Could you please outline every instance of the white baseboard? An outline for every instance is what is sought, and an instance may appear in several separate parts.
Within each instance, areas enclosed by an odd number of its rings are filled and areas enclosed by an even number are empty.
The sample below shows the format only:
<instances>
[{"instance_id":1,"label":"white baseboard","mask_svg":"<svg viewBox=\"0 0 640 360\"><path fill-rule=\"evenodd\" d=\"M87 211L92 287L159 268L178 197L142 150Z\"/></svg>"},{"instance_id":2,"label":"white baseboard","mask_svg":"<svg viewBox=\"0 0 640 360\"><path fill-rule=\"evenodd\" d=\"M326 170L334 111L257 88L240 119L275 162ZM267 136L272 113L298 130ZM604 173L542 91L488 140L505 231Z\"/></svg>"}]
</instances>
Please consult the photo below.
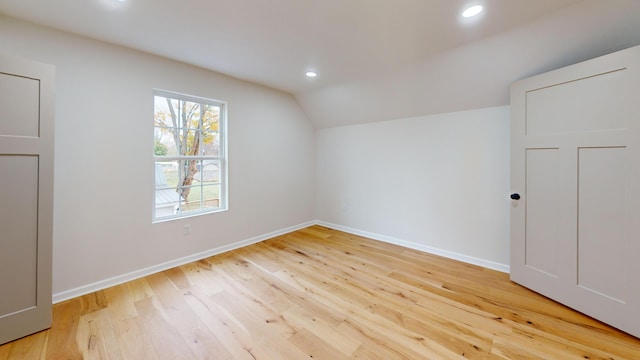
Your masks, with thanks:
<instances>
[{"instance_id":1,"label":"white baseboard","mask_svg":"<svg viewBox=\"0 0 640 360\"><path fill-rule=\"evenodd\" d=\"M248 239L204 251L156 265L148 267L124 274L72 289L53 294L53 303L57 303L117 285L182 265L236 249L260 242L275 237L314 225L316 221L310 221L290 227L282 229Z\"/></svg>"},{"instance_id":2,"label":"white baseboard","mask_svg":"<svg viewBox=\"0 0 640 360\"><path fill-rule=\"evenodd\" d=\"M378 234L360 230L335 224L322 221L316 221L316 224L355 235L361 236L376 240L401 246L448 258L483 267L506 273L509 273L510 269L509 265L499 263L484 259L474 257L417 243L407 241L388 236Z\"/></svg>"},{"instance_id":3,"label":"white baseboard","mask_svg":"<svg viewBox=\"0 0 640 360\"><path fill-rule=\"evenodd\" d=\"M83 286L53 294L53 303L57 303L134 280L175 267L250 245L275 237L314 225L319 225L349 233L425 252L460 261L507 273L509 272L509 265L499 263L429 246L374 233L343 226L322 221L310 221L261 235L180 258L113 277Z\"/></svg>"}]
</instances>

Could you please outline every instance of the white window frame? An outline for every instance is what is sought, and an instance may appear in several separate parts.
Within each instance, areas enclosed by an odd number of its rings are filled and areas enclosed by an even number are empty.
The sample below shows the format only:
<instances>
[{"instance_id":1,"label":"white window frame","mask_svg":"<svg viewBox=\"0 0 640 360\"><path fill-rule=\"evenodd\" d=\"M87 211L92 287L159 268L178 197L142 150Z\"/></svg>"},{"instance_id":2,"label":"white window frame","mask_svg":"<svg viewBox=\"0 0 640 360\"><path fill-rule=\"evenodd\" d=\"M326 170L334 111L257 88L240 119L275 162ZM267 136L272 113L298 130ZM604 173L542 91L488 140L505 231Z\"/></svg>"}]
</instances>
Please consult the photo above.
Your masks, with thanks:
<instances>
[{"instance_id":1,"label":"white window frame","mask_svg":"<svg viewBox=\"0 0 640 360\"><path fill-rule=\"evenodd\" d=\"M218 156L211 156L207 155L197 156L174 155L168 156L156 156L152 147L154 175L153 185L152 223L162 222L220 212L228 211L228 170L227 139L228 135L227 128L227 102L164 90L153 89L153 112L155 117L155 96L191 102L216 106L220 108L218 129L219 137L219 147ZM158 161L165 161L188 160L215 160L219 161L219 178L220 186L218 207L195 210L191 210L187 212L180 212L165 216L156 217L156 183L155 168ZM199 131L202 131L202 121L199 122ZM152 134L154 137L156 127L154 123ZM183 169L178 169L180 175Z\"/></svg>"}]
</instances>

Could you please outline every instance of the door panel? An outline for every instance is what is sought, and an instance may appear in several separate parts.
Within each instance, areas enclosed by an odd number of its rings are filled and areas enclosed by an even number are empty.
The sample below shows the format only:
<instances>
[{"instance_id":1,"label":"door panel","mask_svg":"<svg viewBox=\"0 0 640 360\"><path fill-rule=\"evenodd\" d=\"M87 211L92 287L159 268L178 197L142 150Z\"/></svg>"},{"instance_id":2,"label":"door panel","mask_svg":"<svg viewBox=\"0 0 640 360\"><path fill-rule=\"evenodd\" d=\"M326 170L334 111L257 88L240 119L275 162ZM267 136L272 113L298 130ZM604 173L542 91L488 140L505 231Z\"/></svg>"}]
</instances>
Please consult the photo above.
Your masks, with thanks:
<instances>
[{"instance_id":1,"label":"door panel","mask_svg":"<svg viewBox=\"0 0 640 360\"><path fill-rule=\"evenodd\" d=\"M53 84L54 70L52 66L0 55L0 344L22 337L49 327L51 323L51 253L53 230Z\"/></svg>"},{"instance_id":2,"label":"door panel","mask_svg":"<svg viewBox=\"0 0 640 360\"><path fill-rule=\"evenodd\" d=\"M0 109L0 119L6 119L0 122L0 134L7 135L37 137L39 130L39 80L29 78L12 74L2 73L0 68L0 93L3 97Z\"/></svg>"},{"instance_id":3,"label":"door panel","mask_svg":"<svg viewBox=\"0 0 640 360\"><path fill-rule=\"evenodd\" d=\"M627 149L623 147L615 148L579 148L578 219L578 285L585 289L624 303L626 299L626 285L625 262L620 260L626 257L628 237L628 212L627 163Z\"/></svg>"},{"instance_id":4,"label":"door panel","mask_svg":"<svg viewBox=\"0 0 640 360\"><path fill-rule=\"evenodd\" d=\"M612 97L610 106L602 107L587 106L591 104L598 103L604 98L613 93L620 93L625 87L626 75L626 68L604 73L553 85L539 89L531 90L526 93L527 113L527 135L543 135L602 130L624 128L626 119L615 112L624 103L624 98Z\"/></svg>"},{"instance_id":5,"label":"door panel","mask_svg":"<svg viewBox=\"0 0 640 360\"><path fill-rule=\"evenodd\" d=\"M513 200L511 210L511 279L560 302L639 337L640 334L640 264L636 259L640 249L640 175L640 103L637 96L640 90L640 46L516 82L511 89L512 122L511 126L512 190L521 195L520 200Z\"/></svg>"},{"instance_id":6,"label":"door panel","mask_svg":"<svg viewBox=\"0 0 640 360\"><path fill-rule=\"evenodd\" d=\"M1 155L0 160L0 169L12 169L0 172L0 219L0 229L2 229L2 242L0 242L0 289L11 289L11 291L3 291L2 301L0 301L0 314L7 314L34 308L37 303L36 299L37 239L37 197L38 159L34 156L11 156Z\"/></svg>"},{"instance_id":7,"label":"door panel","mask_svg":"<svg viewBox=\"0 0 640 360\"><path fill-rule=\"evenodd\" d=\"M526 221L525 262L527 266L548 276L558 278L558 271L559 217L558 211L559 207L559 189L558 185L559 165L559 149L527 149L526 154L526 191L527 195L526 210Z\"/></svg>"}]
</instances>

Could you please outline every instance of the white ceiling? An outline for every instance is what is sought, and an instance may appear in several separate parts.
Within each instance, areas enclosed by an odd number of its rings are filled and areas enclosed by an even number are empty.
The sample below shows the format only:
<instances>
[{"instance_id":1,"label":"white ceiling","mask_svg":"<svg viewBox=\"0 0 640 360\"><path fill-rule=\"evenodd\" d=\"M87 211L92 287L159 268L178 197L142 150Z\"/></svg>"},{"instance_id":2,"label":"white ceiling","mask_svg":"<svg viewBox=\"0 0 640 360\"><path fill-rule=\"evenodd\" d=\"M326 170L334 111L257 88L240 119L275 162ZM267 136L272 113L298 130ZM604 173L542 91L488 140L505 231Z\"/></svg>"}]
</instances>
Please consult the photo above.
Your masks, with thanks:
<instances>
[{"instance_id":1,"label":"white ceiling","mask_svg":"<svg viewBox=\"0 0 640 360\"><path fill-rule=\"evenodd\" d=\"M518 77L551 67L640 43L639 0L191 0L7 0L1 0L0 13L89 37L163 56L285 91L294 95L317 127L335 126L486 106L504 105L509 83ZM460 11L470 3L482 3L487 11L472 21L462 21ZM556 53L531 58L518 52L528 52L528 44ZM315 70L320 74L315 80L304 77L306 70ZM570 43L560 44L576 34L580 47ZM478 94L465 94L473 87ZM499 66L477 66L488 62ZM525 69L515 61L527 63ZM483 92L493 94L490 100ZM456 96L456 89L465 90ZM518 32L518 38L509 37Z\"/></svg>"}]
</instances>

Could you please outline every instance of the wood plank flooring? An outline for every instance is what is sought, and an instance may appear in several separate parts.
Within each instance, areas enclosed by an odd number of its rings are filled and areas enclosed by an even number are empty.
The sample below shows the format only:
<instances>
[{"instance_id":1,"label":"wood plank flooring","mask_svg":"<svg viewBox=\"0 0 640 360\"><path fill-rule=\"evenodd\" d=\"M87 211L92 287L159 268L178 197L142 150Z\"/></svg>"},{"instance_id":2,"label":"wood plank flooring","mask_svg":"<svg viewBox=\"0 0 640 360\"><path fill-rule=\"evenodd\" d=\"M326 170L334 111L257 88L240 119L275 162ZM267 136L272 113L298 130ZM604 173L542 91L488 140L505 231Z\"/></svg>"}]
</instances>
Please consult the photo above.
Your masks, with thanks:
<instances>
[{"instance_id":1,"label":"wood plank flooring","mask_svg":"<svg viewBox=\"0 0 640 360\"><path fill-rule=\"evenodd\" d=\"M0 346L0 359L332 359L640 359L640 340L616 330L510 282L506 274L317 226L313 226L251 246L172 269L121 285L54 305L53 327L49 330Z\"/></svg>"}]
</instances>

